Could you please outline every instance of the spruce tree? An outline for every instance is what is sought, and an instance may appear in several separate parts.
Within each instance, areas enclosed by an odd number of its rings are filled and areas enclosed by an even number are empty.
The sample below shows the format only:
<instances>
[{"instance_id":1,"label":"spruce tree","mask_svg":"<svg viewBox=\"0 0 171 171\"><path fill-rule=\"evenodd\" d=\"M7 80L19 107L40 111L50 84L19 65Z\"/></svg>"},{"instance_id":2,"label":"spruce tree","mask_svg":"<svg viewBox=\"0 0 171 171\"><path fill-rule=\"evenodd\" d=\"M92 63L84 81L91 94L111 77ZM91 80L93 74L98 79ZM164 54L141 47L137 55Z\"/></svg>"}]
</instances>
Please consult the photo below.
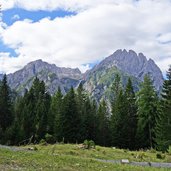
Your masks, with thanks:
<instances>
[{"instance_id":1,"label":"spruce tree","mask_svg":"<svg viewBox=\"0 0 171 171\"><path fill-rule=\"evenodd\" d=\"M143 83L142 83L139 91L137 94L137 103L138 109L137 114L138 114L137 133L137 139L138 147L141 148L150 148L154 147L155 131L156 124L156 120L158 116L158 101L157 94L155 90L152 82L149 75L145 75Z\"/></svg>"},{"instance_id":2,"label":"spruce tree","mask_svg":"<svg viewBox=\"0 0 171 171\"><path fill-rule=\"evenodd\" d=\"M163 86L163 87L161 95L160 110L160 116L157 121L156 132L156 137L157 149L163 151L167 151L169 147L170 144L171 146L171 65L167 73L167 79L164 81Z\"/></svg>"},{"instance_id":3,"label":"spruce tree","mask_svg":"<svg viewBox=\"0 0 171 171\"><path fill-rule=\"evenodd\" d=\"M1 127L2 131L4 131L10 126L11 126L13 120L12 107L12 102L10 94L10 89L7 83L7 78L5 74L3 78L3 79L0 84L0 129Z\"/></svg>"},{"instance_id":4,"label":"spruce tree","mask_svg":"<svg viewBox=\"0 0 171 171\"><path fill-rule=\"evenodd\" d=\"M90 110L91 108L90 103L88 97L88 96L85 91L83 87L83 85L84 84L80 83L77 89L76 94L76 98L78 113L80 117L80 122L81 120L80 127L81 139L83 142L86 138L87 140L87 130L86 119L88 115L86 114L88 114L87 111L88 113L87 109Z\"/></svg>"},{"instance_id":5,"label":"spruce tree","mask_svg":"<svg viewBox=\"0 0 171 171\"><path fill-rule=\"evenodd\" d=\"M50 96L46 91L45 84L42 80L41 82L38 82L39 86L37 91L39 92L38 95L36 104L35 108L36 112L36 135L39 141L40 140L43 138L45 138L45 134L48 132L47 128L48 124L48 117L50 105L50 100L51 100ZM49 130L49 134L50 133L51 133L50 131L52 130Z\"/></svg>"},{"instance_id":6,"label":"spruce tree","mask_svg":"<svg viewBox=\"0 0 171 171\"><path fill-rule=\"evenodd\" d=\"M23 129L23 114L22 116L23 112L22 114L23 107L25 106L24 99L24 97L18 97L15 102L14 109L14 113L15 117L14 118L14 122L12 128L11 139L12 145L15 145L19 143L23 140L24 140L24 135L25 137Z\"/></svg>"},{"instance_id":7,"label":"spruce tree","mask_svg":"<svg viewBox=\"0 0 171 171\"><path fill-rule=\"evenodd\" d=\"M51 128L54 132L54 136L56 141L58 141L60 138L61 137L60 134L61 130L60 132L60 118L62 114L63 101L63 97L60 87L58 87L58 89L54 96L52 98L50 109L49 117L48 122L49 122L49 128ZM50 125L53 124L53 127L51 126Z\"/></svg>"},{"instance_id":8,"label":"spruce tree","mask_svg":"<svg viewBox=\"0 0 171 171\"><path fill-rule=\"evenodd\" d=\"M132 150L135 149L135 140L137 125L137 107L135 103L136 102L135 95L133 88L131 79L129 78L126 86L125 93L125 108L124 106L125 112L125 116L126 114L124 127L125 129L125 133L124 138L125 136L124 144L125 144L124 148L128 148Z\"/></svg>"},{"instance_id":9,"label":"spruce tree","mask_svg":"<svg viewBox=\"0 0 171 171\"><path fill-rule=\"evenodd\" d=\"M20 131L19 135L23 138L23 141L28 139L29 140L33 142L36 141L37 143L40 139L44 138L47 131L48 120L48 116L50 105L50 95L46 92L45 83L37 78L35 78L33 82L33 84L29 91L25 93L24 97L20 100L15 112L16 117L16 121L20 122L19 123ZM19 129L17 128L15 127L15 129Z\"/></svg>"},{"instance_id":10,"label":"spruce tree","mask_svg":"<svg viewBox=\"0 0 171 171\"><path fill-rule=\"evenodd\" d=\"M123 90L121 84L121 80L119 75L116 75L112 88L113 92L113 96L112 107L111 124L112 143L112 145L118 147L123 148L124 136L123 125L124 127L125 121L125 99Z\"/></svg>"},{"instance_id":11,"label":"spruce tree","mask_svg":"<svg viewBox=\"0 0 171 171\"><path fill-rule=\"evenodd\" d=\"M98 113L97 111L98 116L97 114L98 118L98 123L97 121L98 125L98 139L97 143L100 145L105 146L109 146L110 144L110 135L109 120L109 115L106 102L104 101L106 100L102 100L102 101L99 106Z\"/></svg>"},{"instance_id":12,"label":"spruce tree","mask_svg":"<svg viewBox=\"0 0 171 171\"><path fill-rule=\"evenodd\" d=\"M64 139L65 142L73 143L80 142L80 136L81 138L80 131L80 119L81 121L79 114L77 106L76 97L76 95L72 86L71 88L64 98L63 103L63 109L62 114L60 118L60 131L61 139Z\"/></svg>"},{"instance_id":13,"label":"spruce tree","mask_svg":"<svg viewBox=\"0 0 171 171\"><path fill-rule=\"evenodd\" d=\"M98 135L97 128L97 106L95 100L91 101L89 97L88 96L85 102L85 111L84 111L85 113L83 119L83 124L82 126L84 127L84 131L83 133L85 134L81 135L85 138L82 140L89 139L87 140L92 140L96 142L97 138L97 133Z\"/></svg>"},{"instance_id":14,"label":"spruce tree","mask_svg":"<svg viewBox=\"0 0 171 171\"><path fill-rule=\"evenodd\" d=\"M81 82L77 89L77 105L78 111L81 121L80 125L80 129L81 141L84 141L86 139L95 141L96 140L97 122L97 115L96 117L97 111L97 106L90 98L85 90L84 91L83 85Z\"/></svg>"},{"instance_id":15,"label":"spruce tree","mask_svg":"<svg viewBox=\"0 0 171 171\"><path fill-rule=\"evenodd\" d=\"M13 118L14 120L13 111L13 107L11 98L10 93L10 89L7 83L7 79L6 75L4 75L2 81L0 83L0 131L1 137L0 141L1 143L5 143L7 141L9 132L9 127L12 126Z\"/></svg>"}]
</instances>

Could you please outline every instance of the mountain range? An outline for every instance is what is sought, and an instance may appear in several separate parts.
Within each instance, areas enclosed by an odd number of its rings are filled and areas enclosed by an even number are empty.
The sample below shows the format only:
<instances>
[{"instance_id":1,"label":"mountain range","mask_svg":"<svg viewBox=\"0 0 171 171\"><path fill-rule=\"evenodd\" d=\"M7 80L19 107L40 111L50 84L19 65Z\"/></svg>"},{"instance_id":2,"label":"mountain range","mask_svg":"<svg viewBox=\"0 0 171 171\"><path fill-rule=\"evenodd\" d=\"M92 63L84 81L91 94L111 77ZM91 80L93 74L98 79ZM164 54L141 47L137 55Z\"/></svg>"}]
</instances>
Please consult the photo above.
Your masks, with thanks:
<instances>
[{"instance_id":1,"label":"mountain range","mask_svg":"<svg viewBox=\"0 0 171 171\"><path fill-rule=\"evenodd\" d=\"M132 79L135 90L137 90L141 81L143 80L145 74L149 74L151 78L156 89L159 91L161 90L163 82L163 78L161 70L159 68L152 59L147 60L147 58L141 53L138 54L132 50L127 51L125 50L116 50L113 54L106 58L96 65L90 70L83 74L78 68L74 69L71 68L59 67L54 64L50 64L41 60L37 60L29 63L20 70L13 73L7 75L9 86L17 92L17 93L22 94L26 91L24 90L30 88L35 77L37 76L39 79L44 81L50 94L54 94L59 86L64 94L69 90L72 85L75 88L82 82L86 90L99 101L103 96L110 96L110 88L117 72L119 75L120 73L122 80L124 86L130 76ZM2 75L0 75L0 78L2 78Z\"/></svg>"}]
</instances>

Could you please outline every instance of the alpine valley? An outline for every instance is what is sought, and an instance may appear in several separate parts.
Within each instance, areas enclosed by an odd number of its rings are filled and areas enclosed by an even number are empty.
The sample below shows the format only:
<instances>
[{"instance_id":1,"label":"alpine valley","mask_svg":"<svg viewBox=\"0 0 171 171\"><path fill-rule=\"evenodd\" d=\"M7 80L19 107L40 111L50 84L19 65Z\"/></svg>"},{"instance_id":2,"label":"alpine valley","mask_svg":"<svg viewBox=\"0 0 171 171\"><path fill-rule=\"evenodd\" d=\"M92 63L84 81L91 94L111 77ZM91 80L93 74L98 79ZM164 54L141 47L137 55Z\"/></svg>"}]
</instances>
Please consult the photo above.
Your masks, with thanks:
<instances>
[{"instance_id":1,"label":"alpine valley","mask_svg":"<svg viewBox=\"0 0 171 171\"><path fill-rule=\"evenodd\" d=\"M54 94L59 86L60 87L64 95L70 88L72 85L75 89L82 82L84 86L85 90L86 90L99 101L103 97L110 97L111 86L117 72L121 77L123 85L125 85L129 77L131 77L133 84L135 90L138 90L140 83L143 79L145 74L149 74L157 91L161 90L163 82L163 78L161 70L159 68L152 59L147 60L147 58L141 53L138 54L132 50L127 51L125 50L118 50L95 66L90 70L83 74L81 72L78 68L74 69L69 68L59 67L54 64L50 64L41 60L37 60L29 63L20 70L13 73L7 75L9 86L19 94L21 95L24 94L25 90L30 88L32 84L35 77L38 77L39 79L44 81L50 94ZM2 78L2 75L0 75L0 78Z\"/></svg>"}]
</instances>

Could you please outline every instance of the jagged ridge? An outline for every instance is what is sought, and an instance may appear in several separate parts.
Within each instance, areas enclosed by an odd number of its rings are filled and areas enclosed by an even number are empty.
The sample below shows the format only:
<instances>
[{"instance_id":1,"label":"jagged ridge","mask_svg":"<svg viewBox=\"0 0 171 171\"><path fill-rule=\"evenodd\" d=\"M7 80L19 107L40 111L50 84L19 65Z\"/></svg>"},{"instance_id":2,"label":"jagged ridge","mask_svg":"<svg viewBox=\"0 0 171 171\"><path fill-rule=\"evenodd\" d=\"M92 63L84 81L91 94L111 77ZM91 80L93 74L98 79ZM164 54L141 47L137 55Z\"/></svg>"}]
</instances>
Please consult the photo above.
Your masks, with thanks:
<instances>
[{"instance_id":1,"label":"jagged ridge","mask_svg":"<svg viewBox=\"0 0 171 171\"><path fill-rule=\"evenodd\" d=\"M119 73L122 77L123 84L126 84L128 77L132 78L135 89L138 89L138 84L142 81L145 74L149 74L151 77L157 90L161 89L163 82L163 77L161 71L152 59L147 60L147 58L141 53L137 54L131 50L128 51L124 50L118 50L106 58L93 68L87 72L83 75L78 68L74 69L61 67L58 67L54 64L50 64L41 60L37 60L29 63L22 69L12 74L8 74L8 81L11 88L15 90L20 94L24 93L25 89L29 89L31 87L33 80L36 75L40 79L44 81L50 93L54 94L59 85L64 95L68 91L71 86L77 87L80 82L84 79L84 85L85 89L99 100L104 96L110 95L110 87L114 79L116 73Z\"/></svg>"}]
</instances>

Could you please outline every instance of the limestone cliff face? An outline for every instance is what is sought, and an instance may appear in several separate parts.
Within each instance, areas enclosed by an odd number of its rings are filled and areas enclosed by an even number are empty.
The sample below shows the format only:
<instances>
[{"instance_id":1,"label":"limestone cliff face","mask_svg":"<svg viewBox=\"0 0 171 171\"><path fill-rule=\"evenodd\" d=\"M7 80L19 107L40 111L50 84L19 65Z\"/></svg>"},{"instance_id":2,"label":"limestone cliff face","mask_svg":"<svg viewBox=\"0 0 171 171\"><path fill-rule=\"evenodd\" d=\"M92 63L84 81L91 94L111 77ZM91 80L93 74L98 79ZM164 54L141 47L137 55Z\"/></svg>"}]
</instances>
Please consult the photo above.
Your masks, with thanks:
<instances>
[{"instance_id":1,"label":"limestone cliff face","mask_svg":"<svg viewBox=\"0 0 171 171\"><path fill-rule=\"evenodd\" d=\"M149 74L154 83L154 85L158 91L160 89L163 83L163 78L162 73L158 66L156 65L152 59L147 60L147 59L142 53L136 54L137 53L131 50L128 51L124 50L117 50L117 51L112 54L112 55L108 57L98 65L100 66L104 66L108 68L114 66L115 66L120 70L124 72L141 80L142 81L144 77L145 74Z\"/></svg>"},{"instance_id":2,"label":"limestone cliff face","mask_svg":"<svg viewBox=\"0 0 171 171\"><path fill-rule=\"evenodd\" d=\"M69 89L72 85L75 89L82 81L86 90L99 101L103 97L109 97L111 93L110 92L110 88L114 80L116 73L118 73L121 75L123 84L124 86L126 83L128 78L131 77L135 90L138 90L140 82L143 80L145 74L149 74L153 81L154 85L158 91L161 89L163 82L163 78L162 73L158 67L152 59L147 60L147 58L141 53L137 54L131 50L128 51L124 50L118 50L106 58L90 70L83 75L78 68L74 69L61 67L57 67L56 65L47 63L41 60L37 60L29 63L20 70L14 73L7 75L9 85L13 89L20 94L24 94L25 90L30 88L35 77L38 77L39 79L44 81L50 94L54 94L59 85L64 95ZM2 79L2 75L0 73L0 79Z\"/></svg>"},{"instance_id":3,"label":"limestone cliff face","mask_svg":"<svg viewBox=\"0 0 171 171\"><path fill-rule=\"evenodd\" d=\"M41 61L43 60L37 60L28 64L22 69L12 74L10 74L6 77L8 77L8 82L11 88L15 90L20 94L22 94L25 90L30 88L35 77L37 76L39 79L44 81L47 87L49 92L52 94L54 94L58 87L59 86L60 86L62 91L64 94L69 90L71 86L76 87L79 82L79 81L82 77L82 75L79 69L63 68L57 67L57 66L53 64L49 64L46 62Z\"/></svg>"},{"instance_id":4,"label":"limestone cliff face","mask_svg":"<svg viewBox=\"0 0 171 171\"><path fill-rule=\"evenodd\" d=\"M110 94L110 88L113 81L117 72L121 75L123 84L125 85L129 76L130 78L131 76L135 90L137 90L139 87L140 82L143 81L144 75L149 74L151 78L156 89L159 91L161 90L163 82L163 78L162 73L158 66L156 65L152 59L147 60L147 58L141 53L138 54L131 50L128 51L124 50L118 50L102 61L92 69L85 74L86 80L85 85L85 89L86 89L92 94L97 97L98 100L104 95Z\"/></svg>"}]
</instances>

